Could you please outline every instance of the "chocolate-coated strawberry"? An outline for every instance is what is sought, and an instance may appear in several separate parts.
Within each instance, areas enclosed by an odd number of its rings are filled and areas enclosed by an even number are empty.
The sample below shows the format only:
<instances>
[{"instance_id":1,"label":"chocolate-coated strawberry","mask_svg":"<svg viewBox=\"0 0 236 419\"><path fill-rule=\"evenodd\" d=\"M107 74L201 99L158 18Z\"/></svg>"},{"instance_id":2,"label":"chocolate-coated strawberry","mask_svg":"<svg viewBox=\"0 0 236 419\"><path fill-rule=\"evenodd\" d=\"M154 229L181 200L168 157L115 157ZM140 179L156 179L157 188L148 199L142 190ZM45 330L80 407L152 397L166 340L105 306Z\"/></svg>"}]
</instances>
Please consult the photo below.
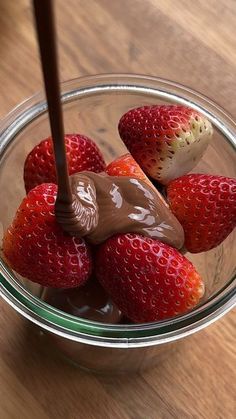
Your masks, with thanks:
<instances>
[{"instance_id":1,"label":"chocolate-coated strawberry","mask_svg":"<svg viewBox=\"0 0 236 419\"><path fill-rule=\"evenodd\" d=\"M77 287L85 282L88 278L91 272L92 266L92 262L89 248L82 238L75 238L65 234L60 226L56 221L54 211L57 190L57 186L53 184L42 184L32 189L29 193L23 200L11 225L5 233L3 240L3 252L6 259L11 268L24 277L32 281L48 287L63 288L70 288Z\"/></svg>"},{"instance_id":2,"label":"chocolate-coated strawberry","mask_svg":"<svg viewBox=\"0 0 236 419\"><path fill-rule=\"evenodd\" d=\"M154 180L151 182L150 180L143 171L139 165L134 159L130 153L121 156L116 159L109 164L106 169L106 173L110 176L125 176L137 179L140 179L144 181L154 188L159 197L166 206L168 205L163 197L165 193L165 187Z\"/></svg>"},{"instance_id":3,"label":"chocolate-coated strawberry","mask_svg":"<svg viewBox=\"0 0 236 419\"><path fill-rule=\"evenodd\" d=\"M184 106L174 105L152 105L133 109L129 111L121 117L118 128L121 138L134 158L139 164L146 174L164 184L192 170L202 156L212 136L213 131L211 123L204 116L192 109Z\"/></svg>"},{"instance_id":4,"label":"chocolate-coated strawberry","mask_svg":"<svg viewBox=\"0 0 236 419\"><path fill-rule=\"evenodd\" d=\"M198 303L204 292L204 286L201 278L190 261L188 260L175 249L161 242L135 234L120 234L109 239L99 247L96 257L96 272L97 278L119 308L128 318L137 323L150 322L157 321L184 313L190 310Z\"/></svg>"},{"instance_id":5,"label":"chocolate-coated strawberry","mask_svg":"<svg viewBox=\"0 0 236 419\"><path fill-rule=\"evenodd\" d=\"M82 171L92 171L98 173L104 171L106 166L102 154L94 141L84 135L76 134L65 134L65 140L66 152L69 175ZM25 188L27 193L33 188L39 184L44 183L56 183L56 177L55 162L52 139L50 137L37 144L29 154L26 159L24 167L24 176Z\"/></svg>"},{"instance_id":6,"label":"chocolate-coated strawberry","mask_svg":"<svg viewBox=\"0 0 236 419\"><path fill-rule=\"evenodd\" d=\"M231 232L236 226L236 179L220 176L201 174L190 174L181 177L171 182L167 188L167 195L170 208L183 227L185 235L185 246L188 251L194 253L207 251L219 245Z\"/></svg>"}]
</instances>

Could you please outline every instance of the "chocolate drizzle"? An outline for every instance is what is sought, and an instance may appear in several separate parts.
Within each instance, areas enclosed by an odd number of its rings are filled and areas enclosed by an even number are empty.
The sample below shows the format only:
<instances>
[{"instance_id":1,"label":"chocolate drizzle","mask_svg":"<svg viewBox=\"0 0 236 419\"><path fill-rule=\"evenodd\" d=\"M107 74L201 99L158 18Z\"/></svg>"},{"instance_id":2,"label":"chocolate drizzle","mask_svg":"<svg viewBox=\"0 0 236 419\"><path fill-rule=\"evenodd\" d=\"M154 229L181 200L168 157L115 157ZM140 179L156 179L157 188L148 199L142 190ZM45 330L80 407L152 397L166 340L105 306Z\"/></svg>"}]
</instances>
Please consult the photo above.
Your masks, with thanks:
<instances>
[{"instance_id":1,"label":"chocolate drizzle","mask_svg":"<svg viewBox=\"0 0 236 419\"><path fill-rule=\"evenodd\" d=\"M53 4L52 0L33 0L37 33L45 88L48 106L49 117L54 149L57 176L58 190L56 205L56 214L66 217L74 211L72 204L72 199L67 164L64 139L64 132L60 93L58 67L57 58L56 35L53 11Z\"/></svg>"},{"instance_id":2,"label":"chocolate drizzle","mask_svg":"<svg viewBox=\"0 0 236 419\"><path fill-rule=\"evenodd\" d=\"M57 221L62 225L63 229L73 235L85 236L87 240L94 244L100 243L116 233L136 232L165 242L177 248L182 248L184 240L184 235L182 227L171 212L158 191L142 180L126 177L111 177L105 174L97 174L90 172L85 172L73 175L69 180L65 149L63 121L60 95L56 43L56 39L53 15L52 0L33 0L35 17L47 100L51 130L53 141L56 165L58 189L55 211Z\"/></svg>"},{"instance_id":3,"label":"chocolate drizzle","mask_svg":"<svg viewBox=\"0 0 236 419\"><path fill-rule=\"evenodd\" d=\"M61 212L60 210L60 206L57 207L57 221L62 225L63 229L73 235L76 235L82 237L87 236L88 233L94 231L98 224L99 215L99 211L98 206L96 199L96 190L95 185L92 179L89 179L83 172L79 174L79 176L73 174L70 178L71 183L72 199L72 204L67 206L63 205Z\"/></svg>"}]
</instances>

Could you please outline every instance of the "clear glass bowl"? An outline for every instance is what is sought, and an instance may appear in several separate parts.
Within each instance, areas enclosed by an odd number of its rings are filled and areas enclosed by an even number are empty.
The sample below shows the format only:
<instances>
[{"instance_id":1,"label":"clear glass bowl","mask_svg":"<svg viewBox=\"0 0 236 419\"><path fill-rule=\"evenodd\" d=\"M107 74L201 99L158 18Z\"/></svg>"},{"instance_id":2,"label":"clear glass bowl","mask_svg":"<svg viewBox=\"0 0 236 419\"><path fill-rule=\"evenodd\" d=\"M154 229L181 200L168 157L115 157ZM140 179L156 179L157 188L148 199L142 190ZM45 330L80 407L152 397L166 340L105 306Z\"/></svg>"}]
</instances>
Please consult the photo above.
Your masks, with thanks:
<instances>
[{"instance_id":1,"label":"clear glass bowl","mask_svg":"<svg viewBox=\"0 0 236 419\"><path fill-rule=\"evenodd\" d=\"M194 264L205 280L206 286L206 295L200 305L188 314L173 319L155 323L134 325L110 325L90 321L67 314L50 306L41 300L42 288L18 276L1 261L1 293L4 299L20 313L45 331L45 339L49 340L69 358L82 367L93 371L112 372L136 371L153 365L161 361L163 355L171 356L171 349L177 346L175 342L207 326L231 309L235 303L235 257L232 250L236 248L236 232L232 232L222 245L206 253L194 255L186 255ZM119 119L124 112L131 108L147 104L176 103L190 106L206 115L213 124L215 131L214 138L203 158L194 171L236 177L236 124L225 111L205 97L185 87L172 82L150 77L133 75L114 74L86 77L69 81L62 84L62 100L64 113L65 131L69 133L77 132L82 133L94 139L102 150L107 163L127 150L119 138L117 127ZM22 103L0 122L0 180L1 200L0 204L1 224L1 235L11 222L16 210L25 194L23 180L23 166L26 155L38 142L50 133L44 94L39 93Z\"/></svg>"}]
</instances>

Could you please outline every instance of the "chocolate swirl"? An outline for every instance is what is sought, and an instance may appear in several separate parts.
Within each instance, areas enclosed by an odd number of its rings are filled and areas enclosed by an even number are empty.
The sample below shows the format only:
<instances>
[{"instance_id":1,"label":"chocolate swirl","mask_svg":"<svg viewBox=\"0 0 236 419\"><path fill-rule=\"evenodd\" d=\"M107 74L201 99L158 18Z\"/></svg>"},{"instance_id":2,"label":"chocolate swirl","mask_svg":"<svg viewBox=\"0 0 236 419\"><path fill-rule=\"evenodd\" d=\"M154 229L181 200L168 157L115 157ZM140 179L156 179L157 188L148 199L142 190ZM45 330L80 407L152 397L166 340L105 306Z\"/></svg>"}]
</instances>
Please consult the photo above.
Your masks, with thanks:
<instances>
[{"instance_id":1,"label":"chocolate swirl","mask_svg":"<svg viewBox=\"0 0 236 419\"><path fill-rule=\"evenodd\" d=\"M99 210L96 199L96 190L93 180L90 181L87 176L82 173L81 172L79 177L71 176L70 179L72 196L72 200L71 204L58 202L56 204L56 217L58 222L62 225L63 229L72 235L76 235L82 237L93 231L97 227L99 218Z\"/></svg>"}]
</instances>

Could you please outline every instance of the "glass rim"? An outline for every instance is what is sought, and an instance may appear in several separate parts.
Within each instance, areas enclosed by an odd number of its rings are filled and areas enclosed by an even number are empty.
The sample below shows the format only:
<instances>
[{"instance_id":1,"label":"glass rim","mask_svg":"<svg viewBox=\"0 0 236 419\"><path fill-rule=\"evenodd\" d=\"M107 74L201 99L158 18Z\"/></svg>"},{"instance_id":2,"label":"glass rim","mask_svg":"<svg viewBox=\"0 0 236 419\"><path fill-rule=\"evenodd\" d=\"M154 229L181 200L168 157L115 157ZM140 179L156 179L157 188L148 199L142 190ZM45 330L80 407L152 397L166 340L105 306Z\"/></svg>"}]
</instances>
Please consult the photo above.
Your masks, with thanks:
<instances>
[{"instance_id":1,"label":"glass rim","mask_svg":"<svg viewBox=\"0 0 236 419\"><path fill-rule=\"evenodd\" d=\"M45 302L34 296L16 280L10 269L5 265L4 261L0 259L0 294L14 309L38 325L47 330L68 339L92 345L125 348L156 345L176 340L195 332L210 324L229 311L236 304L235 285L236 274L232 277L224 287L209 299L187 314L163 321L134 325L114 325L95 322L73 316L59 310L49 305ZM99 92L114 91L142 92L146 95L153 95L174 100L175 102L185 104L194 108L205 114L214 125L220 130L231 145L234 153L236 149L236 125L233 119L225 110L203 95L189 88L174 82L151 76L128 74L101 74L72 79L61 84L62 90L62 102L67 103L74 100L80 96L93 95ZM18 133L40 115L47 112L47 107L44 94L39 92L17 105L10 113L0 120L0 160L8 145L12 142Z\"/></svg>"}]
</instances>

